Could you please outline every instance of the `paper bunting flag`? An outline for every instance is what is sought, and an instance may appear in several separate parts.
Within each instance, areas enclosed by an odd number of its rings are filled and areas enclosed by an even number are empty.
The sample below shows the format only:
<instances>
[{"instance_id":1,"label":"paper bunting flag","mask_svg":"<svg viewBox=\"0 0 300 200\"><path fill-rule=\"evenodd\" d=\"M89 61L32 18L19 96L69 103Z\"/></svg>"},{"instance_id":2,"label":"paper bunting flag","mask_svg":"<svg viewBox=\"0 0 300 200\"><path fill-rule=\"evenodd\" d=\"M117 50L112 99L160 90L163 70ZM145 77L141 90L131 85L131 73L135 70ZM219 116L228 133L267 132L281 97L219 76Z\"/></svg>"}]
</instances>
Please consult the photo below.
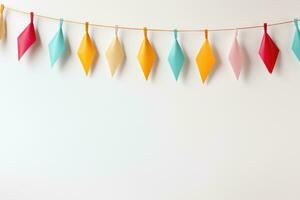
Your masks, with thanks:
<instances>
[{"instance_id":1,"label":"paper bunting flag","mask_svg":"<svg viewBox=\"0 0 300 200\"><path fill-rule=\"evenodd\" d=\"M265 65L270 74L271 73L272 73L275 66L276 61L279 53L279 50L275 43L274 43L272 39L267 32L267 25L268 24L264 23L264 33L261 44L259 52L259 54Z\"/></svg>"},{"instance_id":2,"label":"paper bunting flag","mask_svg":"<svg viewBox=\"0 0 300 200\"><path fill-rule=\"evenodd\" d=\"M240 74L243 57L240 46L239 45L237 38L237 35L238 33L236 29L234 39L230 52L229 56L229 60L233 70L237 80L238 79Z\"/></svg>"},{"instance_id":3,"label":"paper bunting flag","mask_svg":"<svg viewBox=\"0 0 300 200\"><path fill-rule=\"evenodd\" d=\"M87 77L96 54L96 50L92 41L92 40L89 35L88 30L88 24L86 21L85 26L85 34L82 40L79 48L77 53L83 66L86 75Z\"/></svg>"},{"instance_id":4,"label":"paper bunting flag","mask_svg":"<svg viewBox=\"0 0 300 200\"><path fill-rule=\"evenodd\" d=\"M22 32L18 37L18 60L22 59L21 58L28 49L35 43L36 39L35 29L34 26L33 21L34 15L31 11L30 16L30 22L29 24Z\"/></svg>"},{"instance_id":5,"label":"paper bunting flag","mask_svg":"<svg viewBox=\"0 0 300 200\"><path fill-rule=\"evenodd\" d=\"M203 84L212 70L214 65L215 65L216 61L213 50L209 42L208 37L208 32L209 31L205 30L205 41L196 57L196 61L200 74Z\"/></svg>"},{"instance_id":6,"label":"paper bunting flag","mask_svg":"<svg viewBox=\"0 0 300 200\"><path fill-rule=\"evenodd\" d=\"M175 39L171 49L169 53L168 60L169 63L171 67L173 73L176 80L177 81L181 70L185 60L185 57L182 49L177 39L177 30L174 30L174 39Z\"/></svg>"},{"instance_id":7,"label":"paper bunting flag","mask_svg":"<svg viewBox=\"0 0 300 200\"><path fill-rule=\"evenodd\" d=\"M1 4L0 9L0 40L4 39L6 33L6 29L5 20L3 16L4 6L5 5Z\"/></svg>"},{"instance_id":8,"label":"paper bunting flag","mask_svg":"<svg viewBox=\"0 0 300 200\"><path fill-rule=\"evenodd\" d=\"M115 73L117 68L123 63L125 56L123 48L121 43L118 38L118 32L117 34L118 28L116 25L115 32L115 36L113 40L110 44L106 52L106 56L108 64L110 68L111 73L112 77Z\"/></svg>"},{"instance_id":9,"label":"paper bunting flag","mask_svg":"<svg viewBox=\"0 0 300 200\"><path fill-rule=\"evenodd\" d=\"M295 33L293 42L292 47L292 49L298 60L299 62L300 60L300 32L298 24L298 19L294 19L295 29Z\"/></svg>"},{"instance_id":10,"label":"paper bunting flag","mask_svg":"<svg viewBox=\"0 0 300 200\"><path fill-rule=\"evenodd\" d=\"M146 80L148 80L149 75L151 71L153 65L156 59L156 54L148 39L147 34L147 28L144 28L144 39L141 45L138 55L138 59L144 74Z\"/></svg>"},{"instance_id":11,"label":"paper bunting flag","mask_svg":"<svg viewBox=\"0 0 300 200\"><path fill-rule=\"evenodd\" d=\"M52 66L54 65L60 56L62 56L65 50L65 42L62 29L63 20L61 19L60 18L59 28L58 32L55 35L51 41L48 46L50 59L51 65Z\"/></svg>"}]
</instances>

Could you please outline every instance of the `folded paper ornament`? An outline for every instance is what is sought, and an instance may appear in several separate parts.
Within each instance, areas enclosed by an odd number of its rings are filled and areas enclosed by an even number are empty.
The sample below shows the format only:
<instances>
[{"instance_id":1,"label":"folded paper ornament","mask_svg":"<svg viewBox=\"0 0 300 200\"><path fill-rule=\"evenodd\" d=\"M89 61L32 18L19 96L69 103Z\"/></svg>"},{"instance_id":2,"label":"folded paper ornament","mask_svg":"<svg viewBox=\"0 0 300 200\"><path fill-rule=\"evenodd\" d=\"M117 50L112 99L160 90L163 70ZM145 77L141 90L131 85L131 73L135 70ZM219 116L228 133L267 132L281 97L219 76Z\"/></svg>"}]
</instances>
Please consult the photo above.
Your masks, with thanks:
<instances>
[{"instance_id":1,"label":"folded paper ornament","mask_svg":"<svg viewBox=\"0 0 300 200\"><path fill-rule=\"evenodd\" d=\"M82 40L79 48L77 53L81 62L81 63L83 66L86 76L88 76L90 69L94 59L96 56L96 49L91 38L90 37L88 31L88 22L86 22L85 25L85 34Z\"/></svg>"},{"instance_id":2,"label":"folded paper ornament","mask_svg":"<svg viewBox=\"0 0 300 200\"><path fill-rule=\"evenodd\" d=\"M174 30L174 41L171 49L169 53L168 60L169 63L171 67L173 73L176 80L177 81L183 65L185 60L185 56L181 47L178 41L177 36L177 30Z\"/></svg>"},{"instance_id":3,"label":"folded paper ornament","mask_svg":"<svg viewBox=\"0 0 300 200\"><path fill-rule=\"evenodd\" d=\"M272 73L274 69L279 52L279 50L277 46L267 32L267 25L268 24L264 23L264 34L261 43L260 47L259 54L265 65L269 73Z\"/></svg>"},{"instance_id":4,"label":"folded paper ornament","mask_svg":"<svg viewBox=\"0 0 300 200\"><path fill-rule=\"evenodd\" d=\"M6 30L6 26L4 16L3 17L4 6L2 3L0 6L0 40L3 40L5 38Z\"/></svg>"},{"instance_id":5,"label":"folded paper ornament","mask_svg":"<svg viewBox=\"0 0 300 200\"><path fill-rule=\"evenodd\" d=\"M292 51L293 51L299 62L300 60L300 32L298 24L298 19L294 19L295 31L292 47Z\"/></svg>"},{"instance_id":6,"label":"folded paper ornament","mask_svg":"<svg viewBox=\"0 0 300 200\"><path fill-rule=\"evenodd\" d=\"M112 77L115 73L118 67L123 63L125 58L125 54L123 48L123 47L118 37L118 28L116 25L115 32L115 36L111 43L106 51L106 56L108 64L110 68L111 73Z\"/></svg>"},{"instance_id":7,"label":"folded paper ornament","mask_svg":"<svg viewBox=\"0 0 300 200\"><path fill-rule=\"evenodd\" d=\"M241 49L237 38L238 32L236 29L234 40L232 45L231 48L229 55L229 61L231 65L236 78L237 79L239 79L241 68L241 66L243 62L243 57Z\"/></svg>"},{"instance_id":8,"label":"folded paper ornament","mask_svg":"<svg viewBox=\"0 0 300 200\"><path fill-rule=\"evenodd\" d=\"M59 58L60 57L62 56L65 50L65 42L63 34L62 26L63 24L63 20L61 19L60 18L59 29L51 41L48 46L50 59L51 65L52 66L54 65Z\"/></svg>"},{"instance_id":9,"label":"folded paper ornament","mask_svg":"<svg viewBox=\"0 0 300 200\"><path fill-rule=\"evenodd\" d=\"M36 41L36 37L34 25L33 21L34 15L32 11L30 14L30 22L29 24L22 32L18 37L18 60L20 60L25 53Z\"/></svg>"},{"instance_id":10,"label":"folded paper ornament","mask_svg":"<svg viewBox=\"0 0 300 200\"><path fill-rule=\"evenodd\" d=\"M154 63L156 59L156 55L155 51L152 46L147 36L147 28L144 28L144 39L140 47L138 55L138 60L140 64L144 74L146 80L148 80L148 78Z\"/></svg>"},{"instance_id":11,"label":"folded paper ornament","mask_svg":"<svg viewBox=\"0 0 300 200\"><path fill-rule=\"evenodd\" d=\"M205 39L204 43L201 48L196 57L196 61L200 74L203 84L211 72L216 62L215 56L212 48L209 42L208 37L208 30L205 30Z\"/></svg>"}]
</instances>

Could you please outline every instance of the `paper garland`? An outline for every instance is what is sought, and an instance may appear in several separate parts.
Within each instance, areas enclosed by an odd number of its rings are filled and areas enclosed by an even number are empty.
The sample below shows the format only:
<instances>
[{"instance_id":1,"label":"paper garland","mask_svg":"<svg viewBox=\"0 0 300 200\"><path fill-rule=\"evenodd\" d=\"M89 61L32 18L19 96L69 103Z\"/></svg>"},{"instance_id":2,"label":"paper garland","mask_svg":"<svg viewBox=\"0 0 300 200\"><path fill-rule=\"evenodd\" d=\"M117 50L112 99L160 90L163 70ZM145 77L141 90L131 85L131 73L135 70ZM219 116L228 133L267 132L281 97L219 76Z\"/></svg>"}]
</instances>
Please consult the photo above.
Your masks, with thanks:
<instances>
[{"instance_id":1,"label":"paper garland","mask_svg":"<svg viewBox=\"0 0 300 200\"><path fill-rule=\"evenodd\" d=\"M34 15L32 11L30 14L30 22L29 24L22 32L18 37L18 60L20 60L25 53L36 41L36 37L35 30L33 22Z\"/></svg>"},{"instance_id":2,"label":"paper garland","mask_svg":"<svg viewBox=\"0 0 300 200\"><path fill-rule=\"evenodd\" d=\"M59 29L58 31L50 42L48 46L49 50L49 54L50 58L51 66L53 66L59 58L60 57L62 56L65 50L65 42L62 29L63 21L61 18L59 24Z\"/></svg>"},{"instance_id":3,"label":"paper garland","mask_svg":"<svg viewBox=\"0 0 300 200\"><path fill-rule=\"evenodd\" d=\"M88 76L91 66L96 55L96 50L88 32L88 22L86 22L85 25L85 34L82 40L79 48L77 53L83 66L86 76Z\"/></svg>"},{"instance_id":4,"label":"paper garland","mask_svg":"<svg viewBox=\"0 0 300 200\"><path fill-rule=\"evenodd\" d=\"M212 71L216 62L216 60L213 49L208 39L208 30L204 30L205 40L196 57L196 63L203 83L205 82ZM267 31L267 24L264 22L264 33L259 50L259 54L269 73L273 72L280 50ZM86 21L85 26L85 33L78 49L77 53L86 75L88 75L97 53L97 51L88 32L88 24ZM147 36L147 28L144 28L144 39L140 47L137 57L145 78L147 81L157 57L156 53ZM124 62L125 54L122 43L120 41L117 32L118 28L116 25L115 30L115 36L111 42L105 54L112 76L114 75L118 67ZM36 41L36 34L34 24L34 16L33 12L30 12L30 22L17 38L18 48L18 60L20 60L29 49ZM168 61L176 81L177 81L185 61L185 55L178 41L177 36L178 32L175 28L174 33L174 41L168 55ZM60 18L59 28L57 32L49 43L48 47L51 66L53 66L57 61L65 52L65 41L62 28L63 20ZM243 55L237 37L237 28L235 35L229 54L228 58L236 78L239 79L240 74L243 63ZM291 49L295 55L298 61L300 61L300 31L298 25L299 19L294 19L295 31L294 37ZM4 39L6 32L6 26L3 12L5 8L2 3L0 6L0 40ZM286 21L286 22L271 24L276 25L290 23L293 21ZM233 30L231 29L216 29L213 31L229 30ZM38 16L50 19L57 19L49 17ZM112 26L96 25L103 27L110 27ZM137 28L129 28L127 29L140 30ZM246 29L250 27L243 27L239 29ZM160 31L160 29L152 29L150 30ZM15 9L10 9L18 12L22 12ZM259 26L253 26L253 28L257 28Z\"/></svg>"}]
</instances>

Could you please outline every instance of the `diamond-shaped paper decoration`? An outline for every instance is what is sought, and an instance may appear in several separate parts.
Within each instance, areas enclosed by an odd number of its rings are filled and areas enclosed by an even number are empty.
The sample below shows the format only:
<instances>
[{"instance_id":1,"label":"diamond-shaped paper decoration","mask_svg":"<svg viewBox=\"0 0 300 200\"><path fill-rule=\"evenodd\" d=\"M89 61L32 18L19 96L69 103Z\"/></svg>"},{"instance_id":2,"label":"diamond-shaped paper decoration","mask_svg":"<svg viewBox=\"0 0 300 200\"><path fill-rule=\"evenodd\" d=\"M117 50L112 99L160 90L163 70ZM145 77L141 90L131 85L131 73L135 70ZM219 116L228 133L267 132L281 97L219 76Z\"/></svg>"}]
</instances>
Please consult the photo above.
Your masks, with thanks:
<instances>
[{"instance_id":1,"label":"diamond-shaped paper decoration","mask_svg":"<svg viewBox=\"0 0 300 200\"><path fill-rule=\"evenodd\" d=\"M86 75L87 77L96 54L96 50L92 41L92 40L89 35L88 30L88 24L86 21L85 28L85 34L82 40L79 48L77 53L83 66Z\"/></svg>"},{"instance_id":2,"label":"diamond-shaped paper decoration","mask_svg":"<svg viewBox=\"0 0 300 200\"><path fill-rule=\"evenodd\" d=\"M298 60L299 62L300 60L300 32L298 24L298 19L294 19L295 29L295 33L292 46L292 49Z\"/></svg>"},{"instance_id":3,"label":"diamond-shaped paper decoration","mask_svg":"<svg viewBox=\"0 0 300 200\"><path fill-rule=\"evenodd\" d=\"M156 54L148 39L147 34L147 30L148 29L144 28L144 39L141 45L138 55L138 59L144 74L146 80L148 80L149 75L151 71L153 65L156 59Z\"/></svg>"},{"instance_id":4,"label":"diamond-shaped paper decoration","mask_svg":"<svg viewBox=\"0 0 300 200\"><path fill-rule=\"evenodd\" d=\"M276 61L279 53L279 50L275 43L274 43L272 39L267 32L267 25L265 22L264 27L264 33L261 44L259 52L259 54L265 65L270 74L271 73L272 73L275 66Z\"/></svg>"},{"instance_id":5,"label":"diamond-shaped paper decoration","mask_svg":"<svg viewBox=\"0 0 300 200\"><path fill-rule=\"evenodd\" d=\"M106 52L106 56L108 64L110 68L111 73L112 77L115 73L117 68L123 63L125 56L122 44L121 43L118 38L117 32L117 28L116 26L115 33L115 37L113 40L110 44Z\"/></svg>"},{"instance_id":6,"label":"diamond-shaped paper decoration","mask_svg":"<svg viewBox=\"0 0 300 200\"><path fill-rule=\"evenodd\" d=\"M171 49L169 53L168 60L169 63L171 67L173 73L176 80L177 81L181 70L185 60L185 57L182 49L177 39L177 30L174 30L174 39L175 39Z\"/></svg>"},{"instance_id":7,"label":"diamond-shaped paper decoration","mask_svg":"<svg viewBox=\"0 0 300 200\"><path fill-rule=\"evenodd\" d=\"M35 43L36 39L35 28L34 29L33 19L34 15L31 11L30 16L30 22L29 24L22 32L18 37L18 60L22 59L21 58L28 49Z\"/></svg>"},{"instance_id":8,"label":"diamond-shaped paper decoration","mask_svg":"<svg viewBox=\"0 0 300 200\"><path fill-rule=\"evenodd\" d=\"M55 35L51 41L48 46L50 58L51 64L52 67L56 62L60 56L62 56L65 50L65 42L62 29L63 20L61 18L60 20L59 29L57 33Z\"/></svg>"},{"instance_id":9,"label":"diamond-shaped paper decoration","mask_svg":"<svg viewBox=\"0 0 300 200\"><path fill-rule=\"evenodd\" d=\"M205 41L196 57L196 61L200 74L203 83L204 83L210 73L211 72L216 61L213 50L208 40L208 32L209 31L205 30Z\"/></svg>"},{"instance_id":10,"label":"diamond-shaped paper decoration","mask_svg":"<svg viewBox=\"0 0 300 200\"><path fill-rule=\"evenodd\" d=\"M234 39L230 52L229 56L229 60L231 64L233 70L237 80L238 79L240 74L243 57L240 46L239 45L237 38L237 30L236 30Z\"/></svg>"},{"instance_id":11,"label":"diamond-shaped paper decoration","mask_svg":"<svg viewBox=\"0 0 300 200\"><path fill-rule=\"evenodd\" d=\"M1 40L5 37L6 31L5 20L3 16L4 6L2 3L0 6L0 40Z\"/></svg>"}]
</instances>

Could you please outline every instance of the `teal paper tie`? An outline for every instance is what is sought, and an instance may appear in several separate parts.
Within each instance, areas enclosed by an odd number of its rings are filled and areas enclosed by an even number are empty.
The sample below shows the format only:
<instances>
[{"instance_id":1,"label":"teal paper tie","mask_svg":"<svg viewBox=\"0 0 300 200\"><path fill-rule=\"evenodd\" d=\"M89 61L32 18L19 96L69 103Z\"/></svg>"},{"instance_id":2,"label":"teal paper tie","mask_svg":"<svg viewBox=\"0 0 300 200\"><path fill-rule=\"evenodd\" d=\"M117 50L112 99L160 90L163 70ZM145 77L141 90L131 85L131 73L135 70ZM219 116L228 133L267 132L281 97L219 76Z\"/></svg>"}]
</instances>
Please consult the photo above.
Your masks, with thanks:
<instances>
[{"instance_id":1,"label":"teal paper tie","mask_svg":"<svg viewBox=\"0 0 300 200\"><path fill-rule=\"evenodd\" d=\"M172 47L169 53L168 60L169 63L171 67L173 73L176 80L177 81L182 68L185 60L185 56L181 47L177 39L177 31L175 28L174 33L174 39L175 39L173 43Z\"/></svg>"},{"instance_id":2,"label":"teal paper tie","mask_svg":"<svg viewBox=\"0 0 300 200\"><path fill-rule=\"evenodd\" d=\"M294 53L298 59L299 62L300 60L300 32L298 24L298 19L294 19L295 28L294 41L293 39L292 49Z\"/></svg>"},{"instance_id":3,"label":"teal paper tie","mask_svg":"<svg viewBox=\"0 0 300 200\"><path fill-rule=\"evenodd\" d=\"M64 20L60 19L59 28L58 32L55 35L51 41L48 46L49 48L49 52L51 64L52 67L60 57L62 56L65 50L65 42L62 29L63 21Z\"/></svg>"}]
</instances>

